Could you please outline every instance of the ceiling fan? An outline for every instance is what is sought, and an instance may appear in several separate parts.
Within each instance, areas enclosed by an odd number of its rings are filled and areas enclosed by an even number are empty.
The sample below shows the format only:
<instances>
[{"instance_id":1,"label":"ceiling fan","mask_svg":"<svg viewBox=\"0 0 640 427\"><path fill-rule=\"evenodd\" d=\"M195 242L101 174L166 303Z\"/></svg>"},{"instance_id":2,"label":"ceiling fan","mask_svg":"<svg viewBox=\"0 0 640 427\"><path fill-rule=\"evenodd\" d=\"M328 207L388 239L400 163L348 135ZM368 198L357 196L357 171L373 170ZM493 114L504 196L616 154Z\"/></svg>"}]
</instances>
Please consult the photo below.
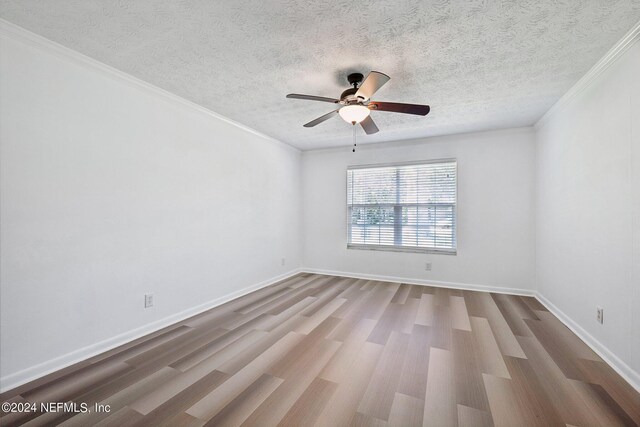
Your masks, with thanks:
<instances>
[{"instance_id":1,"label":"ceiling fan","mask_svg":"<svg viewBox=\"0 0 640 427\"><path fill-rule=\"evenodd\" d=\"M306 123L303 127L313 127L339 114L346 122L354 125L359 123L367 134L373 134L380 131L370 116L370 111L385 111L426 116L431 109L428 105L382 102L371 101L371 97L391 78L385 74L372 70L364 81L362 73L353 73L348 75L347 80L353 87L346 90L341 94L339 99L301 94L287 94L287 98L326 102L341 105L337 109Z\"/></svg>"}]
</instances>

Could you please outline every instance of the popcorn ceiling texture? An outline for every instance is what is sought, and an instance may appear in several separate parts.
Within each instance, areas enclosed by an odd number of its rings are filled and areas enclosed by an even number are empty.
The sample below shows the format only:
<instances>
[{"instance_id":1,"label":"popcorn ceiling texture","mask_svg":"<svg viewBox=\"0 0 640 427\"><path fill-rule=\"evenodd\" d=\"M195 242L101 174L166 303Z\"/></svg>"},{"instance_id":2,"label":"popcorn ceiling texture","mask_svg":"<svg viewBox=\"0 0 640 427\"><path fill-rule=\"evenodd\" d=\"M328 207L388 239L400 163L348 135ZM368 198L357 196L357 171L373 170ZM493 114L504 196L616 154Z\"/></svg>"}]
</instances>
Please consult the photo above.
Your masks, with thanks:
<instances>
[{"instance_id":1,"label":"popcorn ceiling texture","mask_svg":"<svg viewBox=\"0 0 640 427\"><path fill-rule=\"evenodd\" d=\"M480 0L306 1L302 0L196 1L0 0L0 17L29 30L199 104L211 110L304 150L351 144L351 127L338 117L309 130L301 125L332 110L332 104L284 99L291 92L336 97L347 87L346 76L349 72L381 71L392 78L375 96L373 100L431 104L432 111L426 118L382 112L371 113L381 131L368 137L359 129L359 143L376 142L499 128L532 125L640 19L640 0Z\"/></svg>"}]
</instances>

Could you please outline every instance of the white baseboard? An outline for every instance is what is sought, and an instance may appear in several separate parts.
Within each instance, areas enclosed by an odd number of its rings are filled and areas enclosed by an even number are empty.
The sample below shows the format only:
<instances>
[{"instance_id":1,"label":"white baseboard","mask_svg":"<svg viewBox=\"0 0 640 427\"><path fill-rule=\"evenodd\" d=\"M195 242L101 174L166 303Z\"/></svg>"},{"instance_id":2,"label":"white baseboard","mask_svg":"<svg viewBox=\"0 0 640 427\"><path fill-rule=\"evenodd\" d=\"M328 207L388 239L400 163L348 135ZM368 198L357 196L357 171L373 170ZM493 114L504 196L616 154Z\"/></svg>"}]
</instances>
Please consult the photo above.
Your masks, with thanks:
<instances>
[{"instance_id":1,"label":"white baseboard","mask_svg":"<svg viewBox=\"0 0 640 427\"><path fill-rule=\"evenodd\" d=\"M541 294L536 292L535 297L553 314L608 364L626 381L637 391L640 392L640 374L634 370L623 361L604 345L601 343L561 310Z\"/></svg>"},{"instance_id":2,"label":"white baseboard","mask_svg":"<svg viewBox=\"0 0 640 427\"><path fill-rule=\"evenodd\" d=\"M300 273L302 269L298 268L218 298L145 325L110 338L76 350L34 366L0 378L0 392L5 392L21 385L100 354L176 323L237 298L265 287Z\"/></svg>"},{"instance_id":3,"label":"white baseboard","mask_svg":"<svg viewBox=\"0 0 640 427\"><path fill-rule=\"evenodd\" d=\"M526 289L496 286L492 286L462 283L441 281L403 277L378 275L321 269L302 267L301 272L329 275L371 280L392 282L448 288L507 294L527 296L535 296L535 291Z\"/></svg>"}]
</instances>

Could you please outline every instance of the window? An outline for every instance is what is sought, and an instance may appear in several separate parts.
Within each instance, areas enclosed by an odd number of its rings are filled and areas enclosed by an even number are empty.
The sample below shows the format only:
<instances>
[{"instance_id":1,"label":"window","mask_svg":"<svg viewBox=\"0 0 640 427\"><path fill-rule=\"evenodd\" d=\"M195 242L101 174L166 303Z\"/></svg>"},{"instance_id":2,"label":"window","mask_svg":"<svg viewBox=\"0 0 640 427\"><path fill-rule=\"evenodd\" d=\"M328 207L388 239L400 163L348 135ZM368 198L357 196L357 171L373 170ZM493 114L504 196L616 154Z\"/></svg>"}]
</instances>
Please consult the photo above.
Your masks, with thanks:
<instances>
[{"instance_id":1,"label":"window","mask_svg":"<svg viewBox=\"0 0 640 427\"><path fill-rule=\"evenodd\" d=\"M434 162L428 162L370 167L350 167L347 171L348 247L350 248L456 253L456 187L457 163L451 159Z\"/></svg>"}]
</instances>

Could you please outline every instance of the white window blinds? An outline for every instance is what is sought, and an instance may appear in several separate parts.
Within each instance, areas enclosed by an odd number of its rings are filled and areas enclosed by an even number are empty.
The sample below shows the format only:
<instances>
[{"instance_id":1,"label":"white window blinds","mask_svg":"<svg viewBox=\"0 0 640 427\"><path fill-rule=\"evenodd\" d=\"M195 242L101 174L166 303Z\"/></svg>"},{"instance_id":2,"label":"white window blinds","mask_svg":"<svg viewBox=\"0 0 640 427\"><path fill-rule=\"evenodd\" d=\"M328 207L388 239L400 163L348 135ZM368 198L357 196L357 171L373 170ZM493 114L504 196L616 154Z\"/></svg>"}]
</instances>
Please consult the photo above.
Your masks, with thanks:
<instances>
[{"instance_id":1,"label":"white window blinds","mask_svg":"<svg viewBox=\"0 0 640 427\"><path fill-rule=\"evenodd\" d=\"M378 167L352 167L347 170L348 242L348 246L354 248L389 249L456 253L456 180L457 166L455 161L439 161L429 163L397 165Z\"/></svg>"}]
</instances>

